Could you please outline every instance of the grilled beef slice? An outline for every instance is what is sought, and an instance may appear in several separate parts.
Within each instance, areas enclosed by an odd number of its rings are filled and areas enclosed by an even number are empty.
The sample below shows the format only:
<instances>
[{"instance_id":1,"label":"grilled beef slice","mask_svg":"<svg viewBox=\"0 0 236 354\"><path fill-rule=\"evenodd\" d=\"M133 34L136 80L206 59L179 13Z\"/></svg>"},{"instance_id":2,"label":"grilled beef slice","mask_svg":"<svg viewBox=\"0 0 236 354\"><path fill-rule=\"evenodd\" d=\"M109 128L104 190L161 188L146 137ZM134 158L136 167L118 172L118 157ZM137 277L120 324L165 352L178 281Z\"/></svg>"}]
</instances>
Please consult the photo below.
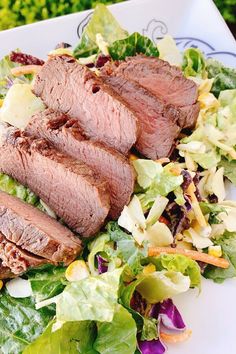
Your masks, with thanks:
<instances>
[{"instance_id":1,"label":"grilled beef slice","mask_svg":"<svg viewBox=\"0 0 236 354\"><path fill-rule=\"evenodd\" d=\"M62 153L55 149L44 139L35 139L25 136L16 128L10 127L5 129L2 135L2 142L0 146L0 170L16 179L22 184L29 187L36 194L68 225L74 230L84 236L90 236L96 233L102 225L110 209L109 196L106 183L99 177L86 165Z\"/></svg>"},{"instance_id":2,"label":"grilled beef slice","mask_svg":"<svg viewBox=\"0 0 236 354\"><path fill-rule=\"evenodd\" d=\"M148 157L154 159L170 155L175 140L182 129L194 126L199 112L199 106L196 102L197 98L197 86L193 81L185 79L180 70L159 59L141 56L129 58L125 62L107 63L102 70L102 78L104 82L116 91L135 112L141 126L141 132L136 145L137 149L143 154Z\"/></svg>"},{"instance_id":3,"label":"grilled beef slice","mask_svg":"<svg viewBox=\"0 0 236 354\"><path fill-rule=\"evenodd\" d=\"M86 136L97 141L103 142L123 153L127 154L136 141L138 132L137 122L135 116L126 103L112 88L104 84L96 74L91 71L85 66L80 65L73 57L65 56L55 56L47 61L43 66L36 78L33 90L36 95L41 97L47 107L66 114L71 117L77 119Z\"/></svg>"},{"instance_id":4,"label":"grilled beef slice","mask_svg":"<svg viewBox=\"0 0 236 354\"><path fill-rule=\"evenodd\" d=\"M194 126L199 112L199 105L197 102L198 94L197 85L191 80L185 78L182 72L179 68L172 66L167 62L157 58L144 56L128 57L125 61L118 62L114 65L108 63L105 67L105 71L111 74L120 75L124 76L128 79L136 82L147 89L159 98L161 98L165 103L174 105L180 109L182 122L181 123L182 128L190 128Z\"/></svg>"},{"instance_id":5,"label":"grilled beef slice","mask_svg":"<svg viewBox=\"0 0 236 354\"><path fill-rule=\"evenodd\" d=\"M67 264L74 260L81 250L81 242L71 231L51 217L30 205L17 198L0 191L0 233L4 235L5 239L18 246L24 251L28 251L35 255L45 258L53 262L62 262ZM4 239L1 248L1 253L6 252L9 247L12 249L13 245L8 245ZM27 263L30 261L29 254L22 255ZM35 266L38 261L34 258L34 262ZM12 261L8 260L10 265ZM3 259L1 255L0 258Z\"/></svg>"},{"instance_id":6,"label":"grilled beef slice","mask_svg":"<svg viewBox=\"0 0 236 354\"><path fill-rule=\"evenodd\" d=\"M153 159L169 156L171 152L174 142L181 130L181 127L179 123L180 111L170 104L167 105L163 103L161 99L157 99L152 93L134 81L129 80L124 77L119 75L117 76L109 75L111 76L103 76L104 81L116 91L122 97L135 113L139 121L141 129L141 133L137 141L136 146L137 150L146 157Z\"/></svg>"},{"instance_id":7,"label":"grilled beef slice","mask_svg":"<svg viewBox=\"0 0 236 354\"><path fill-rule=\"evenodd\" d=\"M12 273L10 268L3 266L1 259L0 262L0 279L3 279L14 278L16 275Z\"/></svg>"},{"instance_id":8,"label":"grilled beef slice","mask_svg":"<svg viewBox=\"0 0 236 354\"><path fill-rule=\"evenodd\" d=\"M2 261L2 265L9 268L13 274L19 275L20 274L24 273L28 268L32 267L36 267L49 262L45 258L39 257L21 249L20 247L9 241L0 233L0 258Z\"/></svg>"},{"instance_id":9,"label":"grilled beef slice","mask_svg":"<svg viewBox=\"0 0 236 354\"><path fill-rule=\"evenodd\" d=\"M77 121L70 119L64 114L48 109L34 115L26 128L26 132L36 137L41 137L46 139L50 142L59 150L77 159L82 161L88 165L99 175L108 182L111 202L110 216L115 219L118 218L125 205L129 203L131 195L133 192L135 176L133 168L125 156L113 149L108 147L101 143L86 139L81 133Z\"/></svg>"}]
</instances>

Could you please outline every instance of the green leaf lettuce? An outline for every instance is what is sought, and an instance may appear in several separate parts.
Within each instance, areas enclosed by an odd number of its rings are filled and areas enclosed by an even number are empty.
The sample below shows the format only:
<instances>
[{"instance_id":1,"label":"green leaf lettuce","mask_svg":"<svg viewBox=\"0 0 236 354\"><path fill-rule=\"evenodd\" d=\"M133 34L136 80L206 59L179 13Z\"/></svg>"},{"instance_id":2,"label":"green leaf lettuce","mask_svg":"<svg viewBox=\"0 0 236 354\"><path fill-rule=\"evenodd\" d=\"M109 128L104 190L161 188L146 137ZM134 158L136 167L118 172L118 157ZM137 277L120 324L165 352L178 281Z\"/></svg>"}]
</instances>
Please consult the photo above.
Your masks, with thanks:
<instances>
[{"instance_id":1,"label":"green leaf lettuce","mask_svg":"<svg viewBox=\"0 0 236 354\"><path fill-rule=\"evenodd\" d=\"M113 318L118 298L118 293L120 282L120 277L123 270L122 268L97 276L92 276L77 282L73 282L68 285L59 297L56 306L56 310L57 320L62 321L79 321L90 320L111 322Z\"/></svg>"},{"instance_id":2,"label":"green leaf lettuce","mask_svg":"<svg viewBox=\"0 0 236 354\"><path fill-rule=\"evenodd\" d=\"M208 59L207 61L207 65L206 70L207 68L208 76L209 78L213 78L214 80L211 91L217 98L222 90L235 89L236 87L236 70L234 69L225 67L223 64L213 59Z\"/></svg>"},{"instance_id":3,"label":"green leaf lettuce","mask_svg":"<svg viewBox=\"0 0 236 354\"><path fill-rule=\"evenodd\" d=\"M39 302L44 300L55 296L62 292L65 287L67 283L65 276L65 267L56 266L50 265L44 265L42 267L30 270L27 274L29 280L31 284L31 286L36 302Z\"/></svg>"},{"instance_id":4,"label":"green leaf lettuce","mask_svg":"<svg viewBox=\"0 0 236 354\"><path fill-rule=\"evenodd\" d=\"M201 277L200 268L197 262L183 255L177 254L163 254L158 257L153 257L147 258L156 266L157 270L162 270L164 269L170 271L181 272L184 276L189 276L191 283L191 287L200 287L201 281Z\"/></svg>"},{"instance_id":5,"label":"green leaf lettuce","mask_svg":"<svg viewBox=\"0 0 236 354\"><path fill-rule=\"evenodd\" d=\"M136 336L137 332L137 328L134 320L129 312L122 305L117 305L112 322L108 322L98 323L97 328L98 332L97 337L94 344L94 348L101 354L133 354L135 351L137 343Z\"/></svg>"},{"instance_id":6,"label":"green leaf lettuce","mask_svg":"<svg viewBox=\"0 0 236 354\"><path fill-rule=\"evenodd\" d=\"M223 257L227 260L229 261L230 265L228 268L224 269L212 266L207 266L206 271L205 269L204 275L205 277L213 280L218 283L222 283L225 279L229 278L236 277L236 233L226 231L220 238L215 240L215 245L220 245L223 253Z\"/></svg>"},{"instance_id":7,"label":"green leaf lettuce","mask_svg":"<svg viewBox=\"0 0 236 354\"><path fill-rule=\"evenodd\" d=\"M38 337L42 332L54 315L54 311L48 308L44 308L37 311L35 308L35 304L33 298L29 297L27 298L17 299L10 296L6 290L0 292L0 352L4 354L18 354L22 352L24 348Z\"/></svg>"},{"instance_id":8,"label":"green leaf lettuce","mask_svg":"<svg viewBox=\"0 0 236 354\"><path fill-rule=\"evenodd\" d=\"M143 54L147 56L152 56L157 57L159 56L159 52L156 45L147 37L143 36L137 32L134 32L134 33L127 37L127 38L115 41L115 42L108 46L109 53L113 60L123 60L127 57L131 56L135 56L137 54Z\"/></svg>"},{"instance_id":9,"label":"green leaf lettuce","mask_svg":"<svg viewBox=\"0 0 236 354\"><path fill-rule=\"evenodd\" d=\"M118 40L126 38L128 36L128 32L122 29L117 21L113 16L106 6L102 4L98 4L95 9L93 13L92 17L88 24L84 30L80 41L77 47L75 48L74 53L75 57L79 58L80 57L86 57L97 52L98 48L96 41L96 34L101 34L105 42L110 44Z\"/></svg>"}]
</instances>

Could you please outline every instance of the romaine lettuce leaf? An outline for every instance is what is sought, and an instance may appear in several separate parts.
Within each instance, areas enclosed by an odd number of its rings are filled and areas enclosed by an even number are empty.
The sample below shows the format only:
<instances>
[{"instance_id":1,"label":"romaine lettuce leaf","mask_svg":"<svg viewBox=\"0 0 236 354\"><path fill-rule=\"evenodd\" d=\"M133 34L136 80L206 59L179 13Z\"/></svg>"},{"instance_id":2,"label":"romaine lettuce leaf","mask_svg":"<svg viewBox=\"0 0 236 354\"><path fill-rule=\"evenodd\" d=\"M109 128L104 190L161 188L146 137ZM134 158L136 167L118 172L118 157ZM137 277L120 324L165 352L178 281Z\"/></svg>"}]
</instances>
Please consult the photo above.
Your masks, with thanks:
<instances>
[{"instance_id":1,"label":"romaine lettuce leaf","mask_svg":"<svg viewBox=\"0 0 236 354\"><path fill-rule=\"evenodd\" d=\"M139 280L134 280L136 281L132 281L129 285L123 285L120 290L120 299L121 303L132 315L136 323L138 333L142 333L142 331L144 331L144 335L148 335L146 329L149 327L152 327L151 333L152 332L151 337L153 333L153 328L154 322L150 323L148 322L149 318L145 318L137 311L140 309L135 309L131 307L131 303L135 293L136 287L139 282ZM145 325L147 328L144 328ZM145 302L145 300L142 301ZM146 324L145 322L146 319Z\"/></svg>"},{"instance_id":2,"label":"romaine lettuce leaf","mask_svg":"<svg viewBox=\"0 0 236 354\"><path fill-rule=\"evenodd\" d=\"M141 337L140 339L143 341L147 340L149 341L158 339L158 332L157 330L158 320L154 318L145 318L144 316L143 321L143 326L142 330Z\"/></svg>"},{"instance_id":3,"label":"romaine lettuce leaf","mask_svg":"<svg viewBox=\"0 0 236 354\"><path fill-rule=\"evenodd\" d=\"M226 90L221 92L217 101L218 106L205 108L201 109L197 127L191 135L182 139L181 144L176 147L180 150L180 154L187 152L191 159L205 169L209 169L221 165L221 160L225 158L230 161L236 159L236 148L235 150L236 142L236 89L232 90ZM201 146L201 150L197 151L189 149L197 143Z\"/></svg>"},{"instance_id":4,"label":"romaine lettuce leaf","mask_svg":"<svg viewBox=\"0 0 236 354\"><path fill-rule=\"evenodd\" d=\"M204 272L204 277L211 279L218 283L222 283L225 279L235 277L236 275L236 233L226 231L219 239L216 239L214 243L217 245L220 245L223 253L223 258L224 258L229 261L230 265L229 268L225 269L219 268L212 266L207 266L207 267Z\"/></svg>"},{"instance_id":5,"label":"romaine lettuce leaf","mask_svg":"<svg viewBox=\"0 0 236 354\"><path fill-rule=\"evenodd\" d=\"M149 187L152 183L154 179L160 179L160 176L163 171L163 168L161 164L152 160L142 159L138 159L133 161L133 165L136 171L137 175L137 179L138 183L141 187L145 189Z\"/></svg>"},{"instance_id":6,"label":"romaine lettuce leaf","mask_svg":"<svg viewBox=\"0 0 236 354\"><path fill-rule=\"evenodd\" d=\"M3 173L0 173L0 190L9 194L15 196L28 203L29 204L37 206L39 202L39 198L32 192L27 188L20 184L15 180L9 176Z\"/></svg>"},{"instance_id":7,"label":"romaine lettuce leaf","mask_svg":"<svg viewBox=\"0 0 236 354\"><path fill-rule=\"evenodd\" d=\"M133 238L128 240L126 239L117 242L118 254L122 257L123 261L127 263L128 264L133 275L136 275L141 272L143 268L140 261L146 257L148 252L147 247L139 247L136 243L134 239Z\"/></svg>"},{"instance_id":8,"label":"romaine lettuce leaf","mask_svg":"<svg viewBox=\"0 0 236 354\"><path fill-rule=\"evenodd\" d=\"M186 77L192 76L193 77L198 77L205 78L206 76L206 63L203 55L201 51L197 48L189 48L184 51L183 62L182 68L184 73Z\"/></svg>"},{"instance_id":9,"label":"romaine lettuce leaf","mask_svg":"<svg viewBox=\"0 0 236 354\"><path fill-rule=\"evenodd\" d=\"M118 226L117 222L109 222L106 227L107 231L110 236L111 240L116 242L117 246L117 254L129 267L133 275L137 275L143 268L141 264L141 260L147 257L147 247L139 247L132 236L126 233Z\"/></svg>"},{"instance_id":10,"label":"romaine lettuce leaf","mask_svg":"<svg viewBox=\"0 0 236 354\"><path fill-rule=\"evenodd\" d=\"M152 56L157 57L159 56L159 52L156 45L152 42L149 38L142 35L137 32L135 32L132 34L124 39L118 40L111 44L108 48L109 53L113 60L123 60L127 57L130 56L134 56L137 54L144 54L147 56Z\"/></svg>"},{"instance_id":11,"label":"romaine lettuce leaf","mask_svg":"<svg viewBox=\"0 0 236 354\"><path fill-rule=\"evenodd\" d=\"M218 214L223 212L227 213L226 209L222 206L217 203L214 203L200 202L200 206L202 211L204 215L209 214L209 216L208 220L209 224L218 224L223 222L217 217Z\"/></svg>"},{"instance_id":12,"label":"romaine lettuce leaf","mask_svg":"<svg viewBox=\"0 0 236 354\"><path fill-rule=\"evenodd\" d=\"M45 265L39 268L31 269L27 274L29 281L30 279L31 286L33 293L35 299L37 303L44 300L55 296L62 292L65 287L67 283L65 276L65 272L66 268L65 267L49 265Z\"/></svg>"},{"instance_id":13,"label":"romaine lettuce leaf","mask_svg":"<svg viewBox=\"0 0 236 354\"><path fill-rule=\"evenodd\" d=\"M7 54L0 62L0 98L4 98L10 86L13 82L13 78L11 72L11 68L15 67L14 66L14 63L11 62L8 55Z\"/></svg>"},{"instance_id":14,"label":"romaine lettuce leaf","mask_svg":"<svg viewBox=\"0 0 236 354\"><path fill-rule=\"evenodd\" d=\"M206 153L191 153L190 155L194 161L198 163L201 167L205 169L209 169L213 167L217 166L221 159L221 157L217 149L213 146L212 145L212 149Z\"/></svg>"},{"instance_id":15,"label":"romaine lettuce leaf","mask_svg":"<svg viewBox=\"0 0 236 354\"><path fill-rule=\"evenodd\" d=\"M97 328L98 333L94 344L94 348L101 354L133 354L135 351L137 343L136 336L137 332L137 328L134 320L129 312L122 305L117 305L116 310L114 314L113 321L109 323L108 322L98 323Z\"/></svg>"},{"instance_id":16,"label":"romaine lettuce leaf","mask_svg":"<svg viewBox=\"0 0 236 354\"><path fill-rule=\"evenodd\" d=\"M106 243L110 241L110 239L109 235L108 235L104 233L104 234L99 235L89 246L90 254L89 252L88 259L88 264L91 274L94 275L98 274L98 272L95 267L95 258L98 253L104 251L104 250Z\"/></svg>"},{"instance_id":17,"label":"romaine lettuce leaf","mask_svg":"<svg viewBox=\"0 0 236 354\"><path fill-rule=\"evenodd\" d=\"M20 65L21 64L15 63L14 63L10 60L9 55L7 55L0 60L0 98L5 98L7 92L14 82L21 83L30 83L31 79L30 79L25 76L16 77L12 75L11 70L13 68Z\"/></svg>"},{"instance_id":18,"label":"romaine lettuce leaf","mask_svg":"<svg viewBox=\"0 0 236 354\"><path fill-rule=\"evenodd\" d=\"M236 160L232 160L230 161L224 158L220 161L220 167L224 167L224 174L236 187Z\"/></svg>"},{"instance_id":19,"label":"romaine lettuce leaf","mask_svg":"<svg viewBox=\"0 0 236 354\"><path fill-rule=\"evenodd\" d=\"M35 309L35 304L33 298L29 297L20 299L12 298L5 289L0 294L0 352L4 354L18 354L22 352L24 348L38 337L42 332L54 315L55 311L46 307L37 311Z\"/></svg>"},{"instance_id":20,"label":"romaine lettuce leaf","mask_svg":"<svg viewBox=\"0 0 236 354\"><path fill-rule=\"evenodd\" d=\"M128 32L121 28L119 24L105 5L101 4L98 4L95 9L92 17L88 24L84 30L80 41L78 45L74 51L74 56L77 58L90 56L98 51L98 47L96 41L96 34L101 34L105 42L110 44L118 40L124 39L128 36Z\"/></svg>"},{"instance_id":21,"label":"romaine lettuce leaf","mask_svg":"<svg viewBox=\"0 0 236 354\"><path fill-rule=\"evenodd\" d=\"M191 281L191 287L200 287L201 281L201 277L200 268L197 262L183 255L173 254L174 255L168 254L163 254L158 257L149 257L148 260L154 264L155 264L157 270L159 270L159 271L164 269L170 271L180 272L184 275L189 277Z\"/></svg>"},{"instance_id":22,"label":"romaine lettuce leaf","mask_svg":"<svg viewBox=\"0 0 236 354\"><path fill-rule=\"evenodd\" d=\"M159 182L154 182L153 187L153 189L157 191L157 195L158 194L162 196L166 196L171 192L173 191L183 183L183 176L181 175L175 175L173 171L171 170L175 168L174 163L169 163L163 168L163 172L161 173L161 177Z\"/></svg>"},{"instance_id":23,"label":"romaine lettuce leaf","mask_svg":"<svg viewBox=\"0 0 236 354\"><path fill-rule=\"evenodd\" d=\"M189 276L185 276L179 272L163 270L164 271L159 271L148 274L149 275L140 276L136 289L148 303L154 304L162 301L175 295L185 292L189 289L190 285L190 280Z\"/></svg>"},{"instance_id":24,"label":"romaine lettuce leaf","mask_svg":"<svg viewBox=\"0 0 236 354\"><path fill-rule=\"evenodd\" d=\"M179 50L173 37L169 35L165 35L159 42L158 40L157 46L160 56L159 54L160 59L167 61L172 65L175 65L181 67L182 65L183 58L182 54Z\"/></svg>"},{"instance_id":25,"label":"romaine lettuce leaf","mask_svg":"<svg viewBox=\"0 0 236 354\"><path fill-rule=\"evenodd\" d=\"M86 354L94 354L99 353L93 348L93 344L96 336L96 323L88 321L76 322L67 322L63 324L61 328L53 332L52 331L52 327L54 323L53 320L48 326L45 331L41 336L37 338L35 342L26 347L22 354L41 354L45 353L50 354L79 354L77 353Z\"/></svg>"},{"instance_id":26,"label":"romaine lettuce leaf","mask_svg":"<svg viewBox=\"0 0 236 354\"><path fill-rule=\"evenodd\" d=\"M133 294L135 290L139 292L142 296L148 303L155 304L171 297L180 293L185 292L189 289L190 285L190 280L189 276L186 276L181 273L170 270L163 270L147 274L140 275L138 279L134 281L127 286L122 289L121 294L121 300L126 307L130 306L130 302Z\"/></svg>"},{"instance_id":27,"label":"romaine lettuce leaf","mask_svg":"<svg viewBox=\"0 0 236 354\"><path fill-rule=\"evenodd\" d=\"M158 195L167 196L171 192L178 188L183 182L183 175L177 175L172 172L172 168L174 170L175 165L172 163L167 164L164 168L158 162L147 160L142 159L138 159L133 162L134 167L137 173L137 180L141 187L145 189L146 192L138 194L143 210L146 211L151 208Z\"/></svg>"},{"instance_id":28,"label":"romaine lettuce leaf","mask_svg":"<svg viewBox=\"0 0 236 354\"><path fill-rule=\"evenodd\" d=\"M32 92L32 86L28 83L14 83L9 89L6 95L1 108L0 113L0 117L1 121L8 123L20 129L24 129L30 120L31 116L37 112L41 111L45 109L45 107L41 98L35 96Z\"/></svg>"},{"instance_id":29,"label":"romaine lettuce leaf","mask_svg":"<svg viewBox=\"0 0 236 354\"><path fill-rule=\"evenodd\" d=\"M212 86L211 91L216 97L218 97L221 91L229 89L235 89L236 87L236 70L234 69L225 67L223 64L213 59L208 59L206 65L207 63L206 69L208 73L208 77L210 78L214 78L214 81Z\"/></svg>"},{"instance_id":30,"label":"romaine lettuce leaf","mask_svg":"<svg viewBox=\"0 0 236 354\"><path fill-rule=\"evenodd\" d=\"M36 207L50 216L56 218L56 216L54 212L28 188L20 184L15 180L9 176L3 173L0 173L0 190L6 193L17 197L23 201Z\"/></svg>"},{"instance_id":31,"label":"romaine lettuce leaf","mask_svg":"<svg viewBox=\"0 0 236 354\"><path fill-rule=\"evenodd\" d=\"M56 306L56 310L57 320L62 321L80 321L91 320L104 322L111 322L113 318L118 298L118 293L121 273L123 272L123 268L121 268L113 271L102 274L98 276L92 276L77 282L73 282L68 285L59 297Z\"/></svg>"}]
</instances>

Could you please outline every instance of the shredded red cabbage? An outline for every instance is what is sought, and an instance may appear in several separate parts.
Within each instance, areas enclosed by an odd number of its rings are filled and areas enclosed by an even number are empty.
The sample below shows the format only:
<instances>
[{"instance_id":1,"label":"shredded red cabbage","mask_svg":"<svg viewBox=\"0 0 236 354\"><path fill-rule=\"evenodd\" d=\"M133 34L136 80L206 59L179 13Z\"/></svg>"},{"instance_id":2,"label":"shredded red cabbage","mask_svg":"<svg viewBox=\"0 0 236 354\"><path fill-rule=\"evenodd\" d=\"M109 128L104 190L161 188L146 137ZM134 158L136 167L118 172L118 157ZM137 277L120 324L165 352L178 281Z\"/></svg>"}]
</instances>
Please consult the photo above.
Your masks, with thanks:
<instances>
[{"instance_id":1,"label":"shredded red cabbage","mask_svg":"<svg viewBox=\"0 0 236 354\"><path fill-rule=\"evenodd\" d=\"M165 328L165 329L177 331L185 331L186 327L181 315L177 308L173 303L172 299L168 299L160 303L158 303L152 306L149 316L158 320L157 331L160 335L160 326ZM142 354L162 354L165 352L166 348L160 339L149 341L139 341L139 348Z\"/></svg>"},{"instance_id":2,"label":"shredded red cabbage","mask_svg":"<svg viewBox=\"0 0 236 354\"><path fill-rule=\"evenodd\" d=\"M194 184L196 189L195 194L197 198L197 199L199 202L203 200L202 199L198 186L198 185L200 181L200 173L198 172L197 171L193 179ZM218 203L218 198L217 201Z\"/></svg>"},{"instance_id":3,"label":"shredded red cabbage","mask_svg":"<svg viewBox=\"0 0 236 354\"><path fill-rule=\"evenodd\" d=\"M174 304L172 300L173 299L167 299L160 304L159 317L159 319L162 325L166 328L172 330L185 330L186 328L185 324L180 313L177 308Z\"/></svg>"},{"instance_id":4,"label":"shredded red cabbage","mask_svg":"<svg viewBox=\"0 0 236 354\"><path fill-rule=\"evenodd\" d=\"M169 204L168 205L166 209L166 213L170 222L169 228L174 236L178 233L180 233L184 230L188 229L190 226L190 221L187 216L187 208L184 206L179 206L177 203L173 202Z\"/></svg>"},{"instance_id":5,"label":"shredded red cabbage","mask_svg":"<svg viewBox=\"0 0 236 354\"><path fill-rule=\"evenodd\" d=\"M184 192L186 192L189 186L192 182L192 178L189 172L185 170L182 170L181 173L183 177L183 183L181 184L181 188L182 188Z\"/></svg>"},{"instance_id":6,"label":"shredded red cabbage","mask_svg":"<svg viewBox=\"0 0 236 354\"><path fill-rule=\"evenodd\" d=\"M107 260L102 257L99 255L97 255L98 269L99 274L101 274L107 272L108 270Z\"/></svg>"},{"instance_id":7,"label":"shredded red cabbage","mask_svg":"<svg viewBox=\"0 0 236 354\"><path fill-rule=\"evenodd\" d=\"M166 349L165 345L158 339L159 340L145 341L139 341L139 349L142 354L161 354L165 353Z\"/></svg>"}]
</instances>

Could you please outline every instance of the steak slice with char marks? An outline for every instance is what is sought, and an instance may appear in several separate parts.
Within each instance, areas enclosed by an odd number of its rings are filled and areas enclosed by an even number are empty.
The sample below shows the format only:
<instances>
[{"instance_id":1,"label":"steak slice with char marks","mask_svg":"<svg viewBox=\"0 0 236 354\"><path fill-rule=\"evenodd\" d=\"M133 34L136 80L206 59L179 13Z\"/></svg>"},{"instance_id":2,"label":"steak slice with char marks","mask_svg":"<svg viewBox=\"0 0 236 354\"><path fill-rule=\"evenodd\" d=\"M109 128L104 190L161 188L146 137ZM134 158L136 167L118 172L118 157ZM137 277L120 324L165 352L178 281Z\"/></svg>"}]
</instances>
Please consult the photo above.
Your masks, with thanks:
<instances>
[{"instance_id":1,"label":"steak slice with char marks","mask_svg":"<svg viewBox=\"0 0 236 354\"><path fill-rule=\"evenodd\" d=\"M182 72L179 68L172 66L167 62L155 57L149 57L138 55L138 56L126 58L126 61L116 62L115 64L107 63L104 68L103 71L109 75L121 75L136 82L151 92L159 98L163 100L164 103L175 105L181 111L181 124L182 128L192 128L196 123L200 107L198 101L197 103L198 93L197 86L194 81L185 78Z\"/></svg>"},{"instance_id":2,"label":"steak slice with char marks","mask_svg":"<svg viewBox=\"0 0 236 354\"><path fill-rule=\"evenodd\" d=\"M170 154L175 140L179 134L182 128L179 122L181 115L180 111L174 106L170 104L164 104L161 99L159 99L149 91L134 81L126 79L124 76L118 75L103 75L102 77L105 83L114 89L127 103L135 113L139 121L141 129L141 133L135 145L138 151L148 158L155 159L169 156Z\"/></svg>"},{"instance_id":3,"label":"steak slice with char marks","mask_svg":"<svg viewBox=\"0 0 236 354\"><path fill-rule=\"evenodd\" d=\"M49 261L44 258L39 257L21 249L20 247L9 241L0 233L0 258L2 261L2 265L9 268L11 272L17 275L24 273L27 269L33 267L37 267L43 264L49 263Z\"/></svg>"},{"instance_id":4,"label":"steak slice with char marks","mask_svg":"<svg viewBox=\"0 0 236 354\"><path fill-rule=\"evenodd\" d=\"M101 77L103 81L117 92L135 112L141 126L141 133L138 139L136 146L139 151L146 156L153 159L169 156L175 141L180 131L185 128L190 128L195 125L199 111L199 103L197 101L198 94L196 84L191 80L186 79L178 68L170 65L166 62L157 58L141 56L132 57L120 62L107 62L101 71Z\"/></svg>"},{"instance_id":5,"label":"steak slice with char marks","mask_svg":"<svg viewBox=\"0 0 236 354\"><path fill-rule=\"evenodd\" d=\"M31 135L44 138L51 142L55 147L73 157L84 162L88 165L99 175L108 182L111 202L110 216L115 219L118 218L125 205L129 203L134 187L135 175L134 170L127 158L120 153L113 149L108 147L101 143L86 139L81 133L77 121L70 119L64 114L48 109L34 115L31 119L25 131Z\"/></svg>"},{"instance_id":6,"label":"steak slice with char marks","mask_svg":"<svg viewBox=\"0 0 236 354\"><path fill-rule=\"evenodd\" d=\"M74 260L81 250L81 242L71 231L51 217L30 205L17 198L0 191L0 233L9 241L24 250L56 263L60 262L67 264ZM6 251L6 243L1 246L1 253ZM29 261L29 255L27 255L26 263ZM37 261L35 258L34 260L35 264Z\"/></svg>"},{"instance_id":7,"label":"steak slice with char marks","mask_svg":"<svg viewBox=\"0 0 236 354\"><path fill-rule=\"evenodd\" d=\"M2 135L2 143L0 147L0 170L16 179L22 184L29 187L36 194L68 225L74 230L84 236L90 236L95 234L101 227L110 209L109 194L106 188L107 184L99 177L86 165L60 152L54 148L44 139L34 139L23 134L16 128L11 127L5 129L5 134Z\"/></svg>"},{"instance_id":8,"label":"steak slice with char marks","mask_svg":"<svg viewBox=\"0 0 236 354\"><path fill-rule=\"evenodd\" d=\"M63 55L65 56L55 56L47 61L42 67L35 80L33 90L36 95L41 97L46 106L54 110L62 112L73 118L77 119L86 137L91 138L97 141L103 142L109 146L114 148L126 155L130 149L136 142L138 132L138 128L136 118L132 111L123 99L110 87L104 84L100 78L86 67L81 65L72 57Z\"/></svg>"}]
</instances>

